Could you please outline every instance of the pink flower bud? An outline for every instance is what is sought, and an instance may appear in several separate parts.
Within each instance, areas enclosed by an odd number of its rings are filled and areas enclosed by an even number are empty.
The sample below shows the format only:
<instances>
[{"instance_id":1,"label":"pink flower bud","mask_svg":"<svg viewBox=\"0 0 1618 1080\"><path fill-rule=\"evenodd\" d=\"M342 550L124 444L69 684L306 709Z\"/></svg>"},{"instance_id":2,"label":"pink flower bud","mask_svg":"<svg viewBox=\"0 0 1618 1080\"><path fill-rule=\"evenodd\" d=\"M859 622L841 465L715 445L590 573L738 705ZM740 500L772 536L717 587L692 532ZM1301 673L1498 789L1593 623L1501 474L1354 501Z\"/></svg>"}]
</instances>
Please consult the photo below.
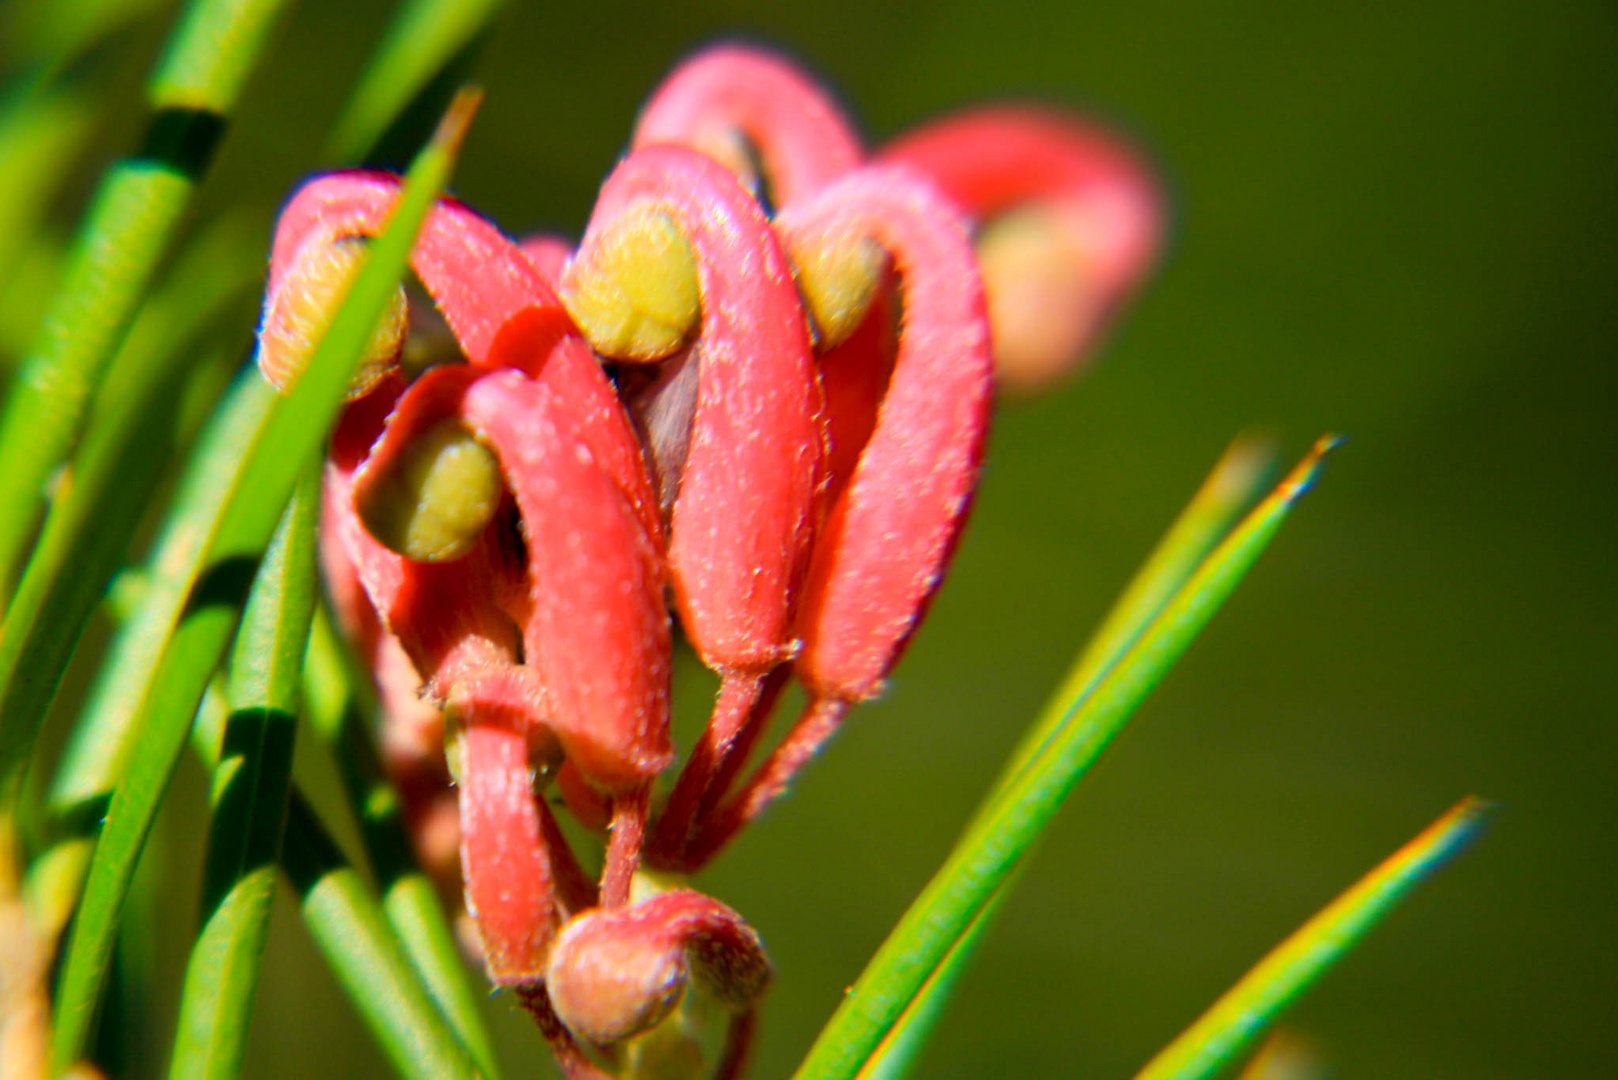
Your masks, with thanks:
<instances>
[{"instance_id":1,"label":"pink flower bud","mask_svg":"<svg viewBox=\"0 0 1618 1080\"><path fill-rule=\"evenodd\" d=\"M671 218L695 254L701 295L701 323L692 349L698 383L689 424L689 443L672 509L667 558L683 625L706 664L723 672L763 674L795 651L788 625L791 599L809 529L820 454L819 393L805 323L785 258L755 201L719 166L702 155L677 147L653 147L631 153L608 179L567 280L578 283L595 274L599 236L624 214L651 210Z\"/></svg>"},{"instance_id":2,"label":"pink flower bud","mask_svg":"<svg viewBox=\"0 0 1618 1080\"><path fill-rule=\"evenodd\" d=\"M968 235L953 205L918 174L899 168L869 168L846 177L811 200L783 210L776 223L790 249L825 234L871 236L891 253L901 285L903 316L897 357L874 427L845 488L839 493L815 541L796 624L805 646L795 665L813 695L850 701L873 695L921 616L942 575L974 492L990 404L989 339L982 294Z\"/></svg>"},{"instance_id":3,"label":"pink flower bud","mask_svg":"<svg viewBox=\"0 0 1618 1080\"><path fill-rule=\"evenodd\" d=\"M733 1014L747 1013L762 995L770 979L770 965L756 933L730 907L692 890L678 888L625 908L586 911L564 926L552 949L545 978L555 1012L576 1035L598 1045L611 1045L650 1029L672 1012L691 980Z\"/></svg>"}]
</instances>

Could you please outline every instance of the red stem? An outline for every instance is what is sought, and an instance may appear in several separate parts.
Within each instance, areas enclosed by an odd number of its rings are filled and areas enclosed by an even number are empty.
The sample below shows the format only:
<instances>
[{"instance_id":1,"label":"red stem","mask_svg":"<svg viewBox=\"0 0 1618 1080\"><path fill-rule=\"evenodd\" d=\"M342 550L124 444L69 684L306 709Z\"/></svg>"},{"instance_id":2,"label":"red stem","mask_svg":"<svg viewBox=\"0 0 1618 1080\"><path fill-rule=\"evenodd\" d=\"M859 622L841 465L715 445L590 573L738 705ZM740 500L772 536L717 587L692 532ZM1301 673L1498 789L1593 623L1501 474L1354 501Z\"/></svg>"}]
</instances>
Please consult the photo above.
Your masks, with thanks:
<instances>
[{"instance_id":1,"label":"red stem","mask_svg":"<svg viewBox=\"0 0 1618 1080\"><path fill-rule=\"evenodd\" d=\"M847 700L832 698L813 698L792 729L737 794L706 821L688 848L688 860L695 865L704 865L729 843L740 829L755 818L785 791L792 778L837 730L850 705Z\"/></svg>"},{"instance_id":2,"label":"red stem","mask_svg":"<svg viewBox=\"0 0 1618 1080\"><path fill-rule=\"evenodd\" d=\"M732 1016L727 1032L721 1058L714 1074L714 1080L739 1080L744 1075L755 1038L757 1027L757 1010L751 1008Z\"/></svg>"},{"instance_id":3,"label":"red stem","mask_svg":"<svg viewBox=\"0 0 1618 1080\"><path fill-rule=\"evenodd\" d=\"M612 1080L611 1076L594 1064L555 1013L543 983L532 983L516 987L518 1000L524 1009L532 1016L550 1047L555 1061L568 1080Z\"/></svg>"},{"instance_id":4,"label":"red stem","mask_svg":"<svg viewBox=\"0 0 1618 1080\"><path fill-rule=\"evenodd\" d=\"M600 906L609 909L627 905L633 876L640 863L650 805L650 782L625 794L613 796L612 815L600 889Z\"/></svg>"},{"instance_id":5,"label":"red stem","mask_svg":"<svg viewBox=\"0 0 1618 1080\"><path fill-rule=\"evenodd\" d=\"M597 886L583 870L549 806L542 797L535 800L538 807L543 842L549 857L555 892L555 902L560 911L560 920L565 921L578 912L595 906L598 900Z\"/></svg>"},{"instance_id":6,"label":"red stem","mask_svg":"<svg viewBox=\"0 0 1618 1080\"><path fill-rule=\"evenodd\" d=\"M745 725L739 734L723 766L717 771L698 808L697 818L699 823L708 819L734 784L759 738L766 728L791 674L790 666L781 666L770 673Z\"/></svg>"},{"instance_id":7,"label":"red stem","mask_svg":"<svg viewBox=\"0 0 1618 1080\"><path fill-rule=\"evenodd\" d=\"M739 735L747 726L761 693L764 680L758 676L740 676L727 674L723 678L713 712L702 738L693 749L665 805L648 849L648 860L660 866L674 866L679 864L700 806L710 790L717 773L725 768Z\"/></svg>"}]
</instances>

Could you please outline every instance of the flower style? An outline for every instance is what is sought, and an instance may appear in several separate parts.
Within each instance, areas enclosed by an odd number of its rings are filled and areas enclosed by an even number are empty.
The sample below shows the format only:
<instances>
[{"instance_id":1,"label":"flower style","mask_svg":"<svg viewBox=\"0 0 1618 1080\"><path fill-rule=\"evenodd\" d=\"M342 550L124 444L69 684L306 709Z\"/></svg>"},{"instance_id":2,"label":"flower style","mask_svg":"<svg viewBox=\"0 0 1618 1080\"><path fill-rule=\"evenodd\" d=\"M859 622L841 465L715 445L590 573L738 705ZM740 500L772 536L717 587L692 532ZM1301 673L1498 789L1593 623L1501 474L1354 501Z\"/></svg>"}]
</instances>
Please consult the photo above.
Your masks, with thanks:
<instances>
[{"instance_id":1,"label":"flower style","mask_svg":"<svg viewBox=\"0 0 1618 1080\"><path fill-rule=\"evenodd\" d=\"M428 865L446 873L457 846L465 900L491 980L517 991L569 1076L643 1075L704 1061L703 1043L679 1017L705 1003L730 1019L716 1075L740 1075L770 968L758 937L730 907L667 878L699 871L771 803L859 701L878 693L938 587L973 498L995 380L1031 386L1084 354L1104 317L1142 277L1158 242L1160 206L1145 169L1114 139L1055 114L1007 107L936 123L870 158L829 97L792 65L757 49L723 45L685 62L652 97L577 246L551 237L513 242L463 204L445 198L430 215L411 258L416 275L447 321L462 359L411 375L399 362L409 321L402 291L333 439L326 480L322 554L335 608L374 673L386 714L382 741ZM388 174L346 171L317 178L298 191L277 224L259 363L279 386L296 377L324 312L398 198L400 182ZM710 720L654 816L653 783L670 769L671 617L721 684ZM587 877L541 791L553 780L571 815L606 836L600 879ZM806 712L748 776L743 774L785 684L795 676L807 691Z\"/></svg>"}]
</instances>

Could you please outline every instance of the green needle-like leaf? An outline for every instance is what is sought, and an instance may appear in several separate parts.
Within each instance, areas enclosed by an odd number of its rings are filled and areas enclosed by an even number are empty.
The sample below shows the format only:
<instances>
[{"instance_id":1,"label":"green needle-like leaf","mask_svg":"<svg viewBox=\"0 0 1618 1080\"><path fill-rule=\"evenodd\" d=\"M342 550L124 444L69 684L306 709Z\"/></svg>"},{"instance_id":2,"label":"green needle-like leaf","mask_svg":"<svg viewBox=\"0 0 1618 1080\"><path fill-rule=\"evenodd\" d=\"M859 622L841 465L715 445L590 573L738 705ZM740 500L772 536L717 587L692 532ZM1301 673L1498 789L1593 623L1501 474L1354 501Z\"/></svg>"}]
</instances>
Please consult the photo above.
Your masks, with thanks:
<instances>
[{"instance_id":1,"label":"green needle-like leaf","mask_svg":"<svg viewBox=\"0 0 1618 1080\"><path fill-rule=\"evenodd\" d=\"M303 919L316 944L402 1076L498 1076L497 1072L479 1072L441 1015L385 921L363 877L345 858L295 784L290 793L281 852L281 864L299 897ZM216 677L200 709L189 739L194 752L208 770L216 769L222 753L227 717L224 693Z\"/></svg>"},{"instance_id":2,"label":"green needle-like leaf","mask_svg":"<svg viewBox=\"0 0 1618 1080\"><path fill-rule=\"evenodd\" d=\"M315 548L319 506L319 470L311 470L289 505L266 555L244 613L232 661L230 697L232 712L225 728L222 757L213 774L212 819L204 880L203 925L193 946L185 978L170 1077L237 1077L242 1069L250 1013L266 936L291 777L298 690L317 588Z\"/></svg>"},{"instance_id":3,"label":"green needle-like leaf","mask_svg":"<svg viewBox=\"0 0 1618 1080\"><path fill-rule=\"evenodd\" d=\"M235 253L239 240L229 233L215 233L219 241L198 245L141 313L94 408L98 420L73 463L70 479L53 503L37 547L0 631L0 801L9 806L32 751L33 741L79 637L148 505L148 498L177 438L175 410L183 399L181 385L209 372L196 364L196 336L247 284L246 277L221 269L221 257Z\"/></svg>"},{"instance_id":4,"label":"green needle-like leaf","mask_svg":"<svg viewBox=\"0 0 1618 1080\"><path fill-rule=\"evenodd\" d=\"M1305 460L1223 540L1091 688L1063 708L1064 720L1018 775L988 803L878 951L812 1047L796 1075L801 1080L856 1077L936 970L1014 871L1079 780L1242 579L1312 481L1330 441L1322 440Z\"/></svg>"},{"instance_id":5,"label":"green needle-like leaf","mask_svg":"<svg viewBox=\"0 0 1618 1080\"><path fill-rule=\"evenodd\" d=\"M1234 524L1241 512L1256 500L1266 476L1272 471L1273 454L1269 447L1249 437L1233 443L1103 620L1039 720L1024 734L983 807L985 813L1046 745L1066 720L1070 703L1081 696L1174 595ZM952 947L858 1075L861 1080L895 1080L913 1074L930 1035L946 1011L947 1003L1008 889L1004 885Z\"/></svg>"},{"instance_id":6,"label":"green needle-like leaf","mask_svg":"<svg viewBox=\"0 0 1618 1080\"><path fill-rule=\"evenodd\" d=\"M362 875L348 864L301 796L290 803L282 859L288 877L299 896L305 922L316 942L401 1075L426 1080L481 1075L426 994L372 898Z\"/></svg>"},{"instance_id":7,"label":"green needle-like leaf","mask_svg":"<svg viewBox=\"0 0 1618 1080\"><path fill-rule=\"evenodd\" d=\"M210 538L202 563L174 570L189 582L186 616L166 645L158 665L132 688L143 701L134 750L112 799L68 945L58 994L53 1059L61 1068L81 1055L90 1031L127 885L204 689L234 626L247 580L291 492L296 475L317 457L348 383L404 271L416 234L443 188L477 101L475 93L459 97L431 144L418 156L387 228L370 248L365 262L292 392L272 402L215 515L198 524Z\"/></svg>"},{"instance_id":8,"label":"green needle-like leaf","mask_svg":"<svg viewBox=\"0 0 1618 1080\"><path fill-rule=\"evenodd\" d=\"M432 997L486 1076L498 1077L499 1069L474 989L433 883L416 863L405 827L400 797L382 767L372 736L366 730L360 695L351 687L339 640L323 609L316 614L305 671L307 709L312 727L335 752L349 805L360 826L360 835L381 894L384 914Z\"/></svg>"},{"instance_id":9,"label":"green needle-like leaf","mask_svg":"<svg viewBox=\"0 0 1618 1080\"><path fill-rule=\"evenodd\" d=\"M465 1050L437 1007L436 997L425 987L400 944L396 926L391 933L363 876L349 864L295 784L291 789L281 853L281 865L300 898L303 918L317 946L360 1011L362 1017L402 1075L483 1076L493 1079L499 1075L477 1060L475 1071ZM221 680L215 677L190 734L191 747L206 769L215 770L222 754L227 717Z\"/></svg>"},{"instance_id":10,"label":"green needle-like leaf","mask_svg":"<svg viewBox=\"0 0 1618 1080\"><path fill-rule=\"evenodd\" d=\"M68 90L52 92L29 92L33 87L8 86L0 100L0 288L10 286L23 253L32 247L41 230L50 199L91 132L96 113L86 95Z\"/></svg>"},{"instance_id":11,"label":"green needle-like leaf","mask_svg":"<svg viewBox=\"0 0 1618 1080\"><path fill-rule=\"evenodd\" d=\"M416 110L412 107L449 71L466 67L463 61L504 4L504 0L409 0L393 21L334 126L324 157L347 164L367 155L393 124L407 121ZM440 98L431 105L442 106Z\"/></svg>"},{"instance_id":12,"label":"green needle-like leaf","mask_svg":"<svg viewBox=\"0 0 1618 1080\"><path fill-rule=\"evenodd\" d=\"M1213 1075L1245 1053L1288 1005L1361 940L1409 892L1475 836L1488 816L1490 805L1471 797L1464 799L1308 921L1272 951L1213 1004L1209 1010L1149 1062L1137 1075L1137 1080L1190 1080Z\"/></svg>"},{"instance_id":13,"label":"green needle-like leaf","mask_svg":"<svg viewBox=\"0 0 1618 1080\"><path fill-rule=\"evenodd\" d=\"M1034 725L1025 732L996 782L994 793L999 794L1017 778L1067 720L1073 703L1081 698L1183 586L1217 544L1228 534L1242 512L1258 498L1262 486L1274 471L1274 449L1255 438L1243 437L1233 442L1109 611ZM992 805L992 798L982 805L985 810Z\"/></svg>"},{"instance_id":14,"label":"green needle-like leaf","mask_svg":"<svg viewBox=\"0 0 1618 1080\"><path fill-rule=\"evenodd\" d=\"M243 461L275 397L255 370L242 375L205 427L179 486L175 502L149 563L140 602L120 628L97 675L46 798L50 847L29 872L28 893L37 924L59 933L78 899L95 837L113 791L141 734L138 721L150 699L160 660L179 623L214 530L213 521L237 479ZM23 719L0 716L0 725Z\"/></svg>"},{"instance_id":15,"label":"green needle-like leaf","mask_svg":"<svg viewBox=\"0 0 1618 1080\"><path fill-rule=\"evenodd\" d=\"M859 1072L857 1080L899 1080L915 1074L930 1037L945 1013L951 995L981 943L1009 890L1004 886L998 890L955 942Z\"/></svg>"},{"instance_id":16,"label":"green needle-like leaf","mask_svg":"<svg viewBox=\"0 0 1618 1080\"><path fill-rule=\"evenodd\" d=\"M260 55L267 32L286 0L196 0L186 13L147 88L154 114L141 151L108 170L83 222L62 288L47 313L33 349L23 363L0 415L0 591L0 600L8 598L50 478L75 443L90 395L116 349L214 151L246 77Z\"/></svg>"}]
</instances>

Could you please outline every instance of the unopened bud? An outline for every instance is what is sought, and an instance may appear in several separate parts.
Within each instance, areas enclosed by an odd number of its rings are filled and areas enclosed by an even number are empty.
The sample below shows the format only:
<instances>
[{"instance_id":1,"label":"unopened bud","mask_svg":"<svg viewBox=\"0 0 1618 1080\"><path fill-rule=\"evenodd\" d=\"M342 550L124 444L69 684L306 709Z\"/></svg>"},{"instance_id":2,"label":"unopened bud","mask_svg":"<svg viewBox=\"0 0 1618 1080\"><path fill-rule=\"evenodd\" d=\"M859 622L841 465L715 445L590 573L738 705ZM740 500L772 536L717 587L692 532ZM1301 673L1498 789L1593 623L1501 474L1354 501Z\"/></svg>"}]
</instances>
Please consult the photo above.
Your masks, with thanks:
<instances>
[{"instance_id":1,"label":"unopened bud","mask_svg":"<svg viewBox=\"0 0 1618 1080\"><path fill-rule=\"evenodd\" d=\"M414 438L399 457L382 465L380 475L360 478L356 486L356 507L367 530L386 547L412 560L431 562L451 561L469 553L499 506L503 488L500 467L495 455L454 419L434 423Z\"/></svg>"},{"instance_id":2,"label":"unopened bud","mask_svg":"<svg viewBox=\"0 0 1618 1080\"><path fill-rule=\"evenodd\" d=\"M321 246L318 251L301 253L269 298L260 330L257 363L265 379L285 393L302 373L364 258L367 240L352 238ZM403 286L398 288L368 345L347 391L348 401L363 396L396 367L408 332L408 305Z\"/></svg>"},{"instance_id":3,"label":"unopened bud","mask_svg":"<svg viewBox=\"0 0 1618 1080\"><path fill-rule=\"evenodd\" d=\"M865 318L882 283L887 262L886 251L872 237L846 234L810 234L794 240L788 250L797 284L809 314L817 348L822 350L836 346L846 340Z\"/></svg>"},{"instance_id":4,"label":"unopened bud","mask_svg":"<svg viewBox=\"0 0 1618 1080\"><path fill-rule=\"evenodd\" d=\"M626 908L592 909L574 918L558 935L549 958L545 981L556 1013L575 1034L600 1045L611 1045L649 1030L673 1012L689 980L695 978L705 992L730 1012L741 1013L751 1008L766 989L772 970L756 933L730 907L691 889L675 889Z\"/></svg>"},{"instance_id":5,"label":"unopened bud","mask_svg":"<svg viewBox=\"0 0 1618 1080\"><path fill-rule=\"evenodd\" d=\"M604 356L627 360L655 360L676 352L701 320L701 293L696 262L691 247L669 216L646 205L631 206L600 230L587 236L562 278L559 291L570 316L594 348Z\"/></svg>"}]
</instances>

